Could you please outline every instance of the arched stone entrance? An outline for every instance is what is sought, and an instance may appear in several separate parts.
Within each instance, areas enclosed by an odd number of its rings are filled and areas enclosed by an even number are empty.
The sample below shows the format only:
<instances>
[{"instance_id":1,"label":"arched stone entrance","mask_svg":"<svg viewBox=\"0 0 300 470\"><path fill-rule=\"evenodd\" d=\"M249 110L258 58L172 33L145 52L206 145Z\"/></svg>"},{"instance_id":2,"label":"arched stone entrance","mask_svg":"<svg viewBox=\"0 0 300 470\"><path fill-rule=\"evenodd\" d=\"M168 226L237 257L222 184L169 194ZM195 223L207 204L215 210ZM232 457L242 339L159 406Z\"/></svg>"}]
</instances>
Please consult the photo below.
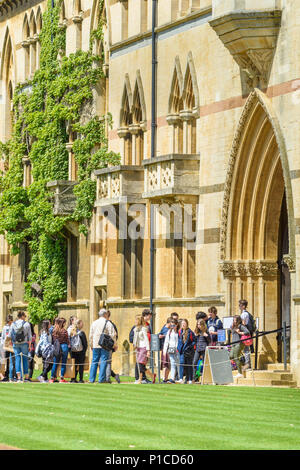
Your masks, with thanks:
<instances>
[{"instance_id":1,"label":"arched stone entrance","mask_svg":"<svg viewBox=\"0 0 300 470\"><path fill-rule=\"evenodd\" d=\"M221 235L221 259L220 268L224 275L227 285L226 301L228 315L238 313L238 300L245 297L249 303L249 309L259 321L259 329L265 331L281 327L282 321L290 319L290 301L291 297L290 280L290 270L294 269L294 252L293 210L288 167L283 141L278 124L270 103L259 90L255 90L246 102L234 141L229 164L224 199ZM276 339L276 335L270 335L261 341L260 362L275 362L281 359L281 345Z\"/></svg>"}]
</instances>

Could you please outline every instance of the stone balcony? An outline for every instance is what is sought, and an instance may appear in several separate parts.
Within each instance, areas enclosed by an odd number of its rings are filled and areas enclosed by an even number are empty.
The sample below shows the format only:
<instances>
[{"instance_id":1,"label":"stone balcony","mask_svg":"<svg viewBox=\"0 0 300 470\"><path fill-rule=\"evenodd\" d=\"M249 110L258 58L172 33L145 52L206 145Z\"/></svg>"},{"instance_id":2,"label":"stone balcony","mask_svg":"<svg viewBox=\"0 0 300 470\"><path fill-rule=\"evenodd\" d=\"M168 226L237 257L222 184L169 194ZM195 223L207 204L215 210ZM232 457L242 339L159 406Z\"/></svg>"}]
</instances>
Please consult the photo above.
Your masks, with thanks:
<instances>
[{"instance_id":1,"label":"stone balcony","mask_svg":"<svg viewBox=\"0 0 300 470\"><path fill-rule=\"evenodd\" d=\"M99 170L95 170L94 173L97 179L97 189L96 206L103 206L112 204L127 203L125 202L132 203L144 202L142 199L144 172L143 167L135 165L120 165Z\"/></svg>"},{"instance_id":2,"label":"stone balcony","mask_svg":"<svg viewBox=\"0 0 300 470\"><path fill-rule=\"evenodd\" d=\"M262 7L257 6L252 9L239 10L235 5L240 5L232 0L223 11L216 9L216 13L222 13L218 16L215 16L209 23L240 67L242 72L246 74L248 86L251 88L258 87L263 88L267 87L273 60L278 36L281 25L281 19L282 13L278 6L277 1L273 0L268 2L269 8L265 8L264 2L259 3ZM227 10L231 4L232 10ZM254 5L251 1L249 5Z\"/></svg>"},{"instance_id":3,"label":"stone balcony","mask_svg":"<svg viewBox=\"0 0 300 470\"><path fill-rule=\"evenodd\" d=\"M170 155L159 156L152 159L144 160L142 163L145 169L144 180L144 187L143 198L159 198L181 196L199 196L199 178L200 156L197 154L168 154Z\"/></svg>"},{"instance_id":4,"label":"stone balcony","mask_svg":"<svg viewBox=\"0 0 300 470\"><path fill-rule=\"evenodd\" d=\"M51 196L53 201L53 211L54 215L63 216L67 216L72 214L75 208L76 204L76 197L73 191L74 187L77 183L74 181L60 180L56 180L47 183L47 188L52 192Z\"/></svg>"}]
</instances>

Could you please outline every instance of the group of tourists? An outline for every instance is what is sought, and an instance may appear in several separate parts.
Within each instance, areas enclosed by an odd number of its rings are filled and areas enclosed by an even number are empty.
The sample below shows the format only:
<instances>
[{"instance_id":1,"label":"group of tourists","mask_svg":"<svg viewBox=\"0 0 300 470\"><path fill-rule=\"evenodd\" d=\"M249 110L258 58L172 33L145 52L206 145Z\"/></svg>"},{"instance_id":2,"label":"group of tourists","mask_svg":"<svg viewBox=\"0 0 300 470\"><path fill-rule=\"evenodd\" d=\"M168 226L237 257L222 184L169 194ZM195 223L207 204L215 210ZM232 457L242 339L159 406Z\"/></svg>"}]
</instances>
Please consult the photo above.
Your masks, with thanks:
<instances>
[{"instance_id":1,"label":"group of tourists","mask_svg":"<svg viewBox=\"0 0 300 470\"><path fill-rule=\"evenodd\" d=\"M1 336L1 346L5 351L6 368L2 381L31 381L35 364L34 355L42 359L43 368L38 380L42 382L66 382L65 376L69 353L74 365L72 383L83 383L85 366L88 362L87 354L88 342L84 329L83 321L75 316L71 316L68 327L65 318L57 317L52 325L49 319L42 322L38 343L32 324L26 321L26 313L20 310L15 321L9 314ZM169 317L159 334L161 353L161 368L163 372L163 383L181 383L194 384L199 378L198 369L199 361L204 360L206 347L218 344L218 331L224 329L215 307L209 307L208 314L199 311L196 315L196 325L193 331L189 326L189 322L174 312ZM98 383L111 383L111 376L120 384L120 376L111 369L112 355L118 348L118 331L116 326L110 319L110 310L103 308L99 312L99 318L93 322L90 328L89 343L92 350L92 357L89 374L89 382L94 383L99 369ZM145 308L141 315L137 315L128 339L133 345L136 360L135 373L135 384L156 383L156 374L147 366L151 353L151 327L152 311ZM231 331L233 344L229 356L235 361L240 376L242 373L241 355L245 352L245 368L250 367L250 349L241 339L250 338L255 329L253 316L247 311L247 300L242 300L238 303L242 314L234 316Z\"/></svg>"},{"instance_id":2,"label":"group of tourists","mask_svg":"<svg viewBox=\"0 0 300 470\"><path fill-rule=\"evenodd\" d=\"M200 311L196 315L196 325L194 331L189 327L188 319L179 318L178 313L174 312L170 315L159 334L161 354L161 368L163 372L163 383L178 383L193 384L199 380L198 362L203 362L207 346L216 346L218 342L218 331L223 329L223 324L217 313L217 308L213 306L208 309L208 314ZM234 315L231 330L232 345L230 351L230 357L236 364L238 371L238 377L242 377L242 371L251 367L250 353L251 349L252 335L256 328L253 316L247 310L248 302L240 299L239 303L240 315ZM156 375L146 368L151 352L151 322L152 312L146 308L141 315L136 316L136 323L130 332L129 339L133 345L136 352L135 383L155 383ZM242 357L245 357L245 365L242 366Z\"/></svg>"},{"instance_id":3,"label":"group of tourists","mask_svg":"<svg viewBox=\"0 0 300 470\"><path fill-rule=\"evenodd\" d=\"M19 382L23 381L28 382L32 381L34 365L34 355L42 359L43 366L41 375L37 379L41 382L67 382L65 377L69 353L74 365L74 372L71 383L84 383L84 366L89 364L86 356L88 341L83 328L83 321L75 316L71 316L68 327L66 318L56 317L53 326L49 319L42 322L38 343L36 340L33 325L26 320L26 313L20 310L17 314L17 318L14 322L12 315L8 315L1 336L1 347L4 352L6 367L2 381ZM120 382L119 375L114 373L111 368L112 351L106 351L98 345L101 333L110 334L115 343L113 350L117 349L118 332L116 327L109 319L111 313L103 308L99 313L99 318L91 325L89 341L94 352L90 372L90 382L94 382L96 376L98 363L101 362L99 382L109 382L112 375L119 384Z\"/></svg>"}]
</instances>

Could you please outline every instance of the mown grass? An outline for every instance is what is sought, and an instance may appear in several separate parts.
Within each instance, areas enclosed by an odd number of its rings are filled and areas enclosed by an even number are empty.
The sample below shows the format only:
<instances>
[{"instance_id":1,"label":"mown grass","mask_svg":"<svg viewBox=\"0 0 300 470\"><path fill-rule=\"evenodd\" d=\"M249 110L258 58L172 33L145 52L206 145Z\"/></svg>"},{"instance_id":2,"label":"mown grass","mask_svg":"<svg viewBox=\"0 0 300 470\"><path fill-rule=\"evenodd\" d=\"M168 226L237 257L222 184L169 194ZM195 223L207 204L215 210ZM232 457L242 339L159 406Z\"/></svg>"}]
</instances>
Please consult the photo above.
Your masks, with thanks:
<instances>
[{"instance_id":1,"label":"mown grass","mask_svg":"<svg viewBox=\"0 0 300 470\"><path fill-rule=\"evenodd\" d=\"M263 388L216 386L153 385L113 384L41 384L31 383L8 384L0 384L0 413L1 419L0 442L5 444L24 449L80 449L130 450L241 449L300 449L300 390L295 389Z\"/></svg>"}]
</instances>

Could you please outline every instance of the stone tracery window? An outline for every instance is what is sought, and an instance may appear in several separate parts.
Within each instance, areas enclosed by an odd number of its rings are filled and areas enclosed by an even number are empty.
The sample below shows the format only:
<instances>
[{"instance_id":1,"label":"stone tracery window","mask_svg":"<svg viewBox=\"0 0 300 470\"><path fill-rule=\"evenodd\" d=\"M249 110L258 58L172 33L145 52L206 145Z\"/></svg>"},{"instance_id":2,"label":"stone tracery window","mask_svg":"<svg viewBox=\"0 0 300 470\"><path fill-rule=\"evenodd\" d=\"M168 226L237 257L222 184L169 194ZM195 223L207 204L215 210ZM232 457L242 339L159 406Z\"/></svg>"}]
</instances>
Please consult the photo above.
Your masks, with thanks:
<instances>
[{"instance_id":1,"label":"stone tracery window","mask_svg":"<svg viewBox=\"0 0 300 470\"><path fill-rule=\"evenodd\" d=\"M123 94L122 103L120 123L120 126L118 130L118 136L122 139L123 143L121 152L122 160L122 164L126 165L130 165L132 162L132 135L129 131L129 128L132 124L132 117L130 101L130 94L125 84Z\"/></svg>"},{"instance_id":2,"label":"stone tracery window","mask_svg":"<svg viewBox=\"0 0 300 470\"><path fill-rule=\"evenodd\" d=\"M82 10L81 0L74 0L73 3L73 15L72 20L75 25L75 36L76 50L81 50L82 46L82 23L83 19Z\"/></svg>"},{"instance_id":3,"label":"stone tracery window","mask_svg":"<svg viewBox=\"0 0 300 470\"><path fill-rule=\"evenodd\" d=\"M171 153L178 153L189 154L196 153L197 149L197 142L196 121L199 116L199 95L197 86L196 75L191 53L189 53L187 66L184 80L183 82L179 58L176 57L169 101L169 112L167 116L167 121L170 126L170 149Z\"/></svg>"},{"instance_id":4,"label":"stone tracery window","mask_svg":"<svg viewBox=\"0 0 300 470\"><path fill-rule=\"evenodd\" d=\"M14 59L12 43L8 28L7 28L4 41L3 56L2 61L0 82L2 81L4 89L5 110L4 125L4 140L8 140L11 136L13 124L13 116L12 112L13 108L13 93L15 81L14 66Z\"/></svg>"},{"instance_id":5,"label":"stone tracery window","mask_svg":"<svg viewBox=\"0 0 300 470\"><path fill-rule=\"evenodd\" d=\"M183 123L179 112L183 110L182 89L182 76L179 62L176 57L175 65L171 87L171 90L169 100L169 112L167 116L167 121L170 126L171 132L171 153L183 153Z\"/></svg>"},{"instance_id":6,"label":"stone tracery window","mask_svg":"<svg viewBox=\"0 0 300 470\"><path fill-rule=\"evenodd\" d=\"M30 57L30 42L29 44L30 33L29 24L27 14L26 14L24 19L23 26L23 42L22 40L24 67L24 81L29 77L29 73L30 67L29 69Z\"/></svg>"},{"instance_id":7,"label":"stone tracery window","mask_svg":"<svg viewBox=\"0 0 300 470\"><path fill-rule=\"evenodd\" d=\"M144 133L146 130L146 117L145 102L143 94L143 90L139 71L138 70L133 96L132 97L130 84L128 75L126 75L125 84L123 93L120 117L120 126L118 130L118 135L123 141L121 152L122 158L122 163L126 165L140 165L145 156L144 148L145 144Z\"/></svg>"},{"instance_id":8,"label":"stone tracery window","mask_svg":"<svg viewBox=\"0 0 300 470\"><path fill-rule=\"evenodd\" d=\"M29 74L31 78L36 70L37 60L37 29L34 12L32 10L30 17L29 26L29 30L30 36L26 39L29 43Z\"/></svg>"},{"instance_id":9,"label":"stone tracery window","mask_svg":"<svg viewBox=\"0 0 300 470\"><path fill-rule=\"evenodd\" d=\"M36 47L36 69L38 70L40 67L40 39L39 37L42 30L42 13L40 7L37 12L36 19L37 36Z\"/></svg>"}]
</instances>

